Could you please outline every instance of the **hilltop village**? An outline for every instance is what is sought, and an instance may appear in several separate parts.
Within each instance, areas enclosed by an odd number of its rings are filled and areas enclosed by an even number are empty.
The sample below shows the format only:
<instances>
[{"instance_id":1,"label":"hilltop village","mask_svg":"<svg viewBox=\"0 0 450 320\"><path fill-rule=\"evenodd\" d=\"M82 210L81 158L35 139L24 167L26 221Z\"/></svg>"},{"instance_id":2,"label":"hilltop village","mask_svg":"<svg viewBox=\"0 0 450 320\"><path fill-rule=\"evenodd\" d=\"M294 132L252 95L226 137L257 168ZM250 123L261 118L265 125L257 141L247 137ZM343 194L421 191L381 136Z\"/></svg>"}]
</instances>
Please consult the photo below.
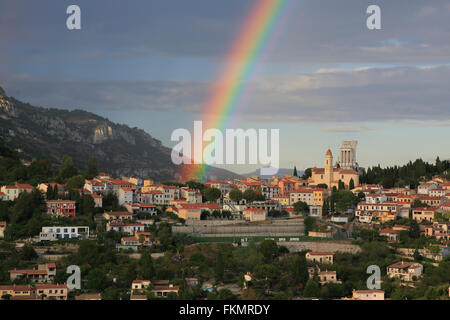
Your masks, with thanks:
<instances>
[{"instance_id":1,"label":"hilltop village","mask_svg":"<svg viewBox=\"0 0 450 320\"><path fill-rule=\"evenodd\" d=\"M450 267L449 229L450 199L449 162L437 159L434 165L418 161L399 168L382 169L378 167L362 169L356 161L356 141L344 141L337 160L330 149L324 152L323 168L308 168L300 177L294 167L292 174L265 179L255 176L242 179L176 182L159 182L138 177L115 177L100 171L95 159L90 158L88 172L78 172L69 156L64 158L56 173L46 161L27 162L5 154L0 160L2 181L11 181L0 188L0 299L112 300L183 299L305 299L374 300L397 299L449 299ZM380 288L368 289L365 281L370 275L365 271L369 265L377 265L381 271ZM81 287L73 288L68 281L70 274L66 270L69 265L78 265L81 271Z\"/></svg>"}]
</instances>

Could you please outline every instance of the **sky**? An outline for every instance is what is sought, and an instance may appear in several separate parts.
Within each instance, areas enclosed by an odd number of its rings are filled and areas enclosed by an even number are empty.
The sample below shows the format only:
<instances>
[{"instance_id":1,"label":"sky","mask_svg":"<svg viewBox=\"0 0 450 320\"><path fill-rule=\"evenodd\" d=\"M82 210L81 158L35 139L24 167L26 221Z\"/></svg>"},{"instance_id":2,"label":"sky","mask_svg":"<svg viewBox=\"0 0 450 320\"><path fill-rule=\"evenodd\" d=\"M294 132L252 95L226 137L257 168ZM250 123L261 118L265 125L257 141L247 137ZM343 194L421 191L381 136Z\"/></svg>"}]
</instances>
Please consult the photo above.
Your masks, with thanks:
<instances>
[{"instance_id":1,"label":"sky","mask_svg":"<svg viewBox=\"0 0 450 320\"><path fill-rule=\"evenodd\" d=\"M342 140L358 140L357 159L361 167L399 165L418 158L433 162L438 155L442 159L450 159L450 2L446 0L423 1L419 0L290 0L288 9L282 14L257 60L233 115L231 128L280 129L280 167L300 169L323 165L325 152L330 147L336 158ZM138 0L132 1L42 0L38 1L0 0L0 84L9 95L37 106L88 110L116 122L143 129L170 148L176 144L169 139L176 128L192 129L194 120L203 120L204 105L231 48L256 0ZM76 3L81 9L81 30L67 30L66 25L66 7ZM381 30L368 30L366 26L366 9L371 3L381 7ZM254 170L259 165L233 165L224 167L241 174Z\"/></svg>"}]
</instances>

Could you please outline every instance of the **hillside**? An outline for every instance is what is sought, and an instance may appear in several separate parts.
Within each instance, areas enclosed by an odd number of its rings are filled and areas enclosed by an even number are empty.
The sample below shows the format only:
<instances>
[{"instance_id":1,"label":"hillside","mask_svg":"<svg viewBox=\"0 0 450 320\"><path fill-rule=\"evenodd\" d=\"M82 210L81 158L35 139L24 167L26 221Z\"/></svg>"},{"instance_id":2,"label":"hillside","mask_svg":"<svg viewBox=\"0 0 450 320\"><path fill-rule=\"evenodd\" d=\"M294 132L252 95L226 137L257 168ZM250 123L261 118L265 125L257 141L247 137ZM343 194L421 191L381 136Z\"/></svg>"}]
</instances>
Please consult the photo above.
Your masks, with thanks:
<instances>
[{"instance_id":1,"label":"hillside","mask_svg":"<svg viewBox=\"0 0 450 320\"><path fill-rule=\"evenodd\" d=\"M160 141L154 138L143 130L114 123L98 115L82 110L69 111L60 109L36 107L7 96L0 86L0 136L9 147L19 152L21 158L30 160L34 158L48 160L53 163L58 164L64 154L71 156L78 168L84 170L90 157L94 156L98 160L100 169L116 176L128 175L154 179L158 181L171 180L183 180L187 178L180 175L181 167L173 164L170 157L171 149L162 145ZM217 179L236 178L240 176L232 172L217 168L211 168L210 173L211 178Z\"/></svg>"}]
</instances>

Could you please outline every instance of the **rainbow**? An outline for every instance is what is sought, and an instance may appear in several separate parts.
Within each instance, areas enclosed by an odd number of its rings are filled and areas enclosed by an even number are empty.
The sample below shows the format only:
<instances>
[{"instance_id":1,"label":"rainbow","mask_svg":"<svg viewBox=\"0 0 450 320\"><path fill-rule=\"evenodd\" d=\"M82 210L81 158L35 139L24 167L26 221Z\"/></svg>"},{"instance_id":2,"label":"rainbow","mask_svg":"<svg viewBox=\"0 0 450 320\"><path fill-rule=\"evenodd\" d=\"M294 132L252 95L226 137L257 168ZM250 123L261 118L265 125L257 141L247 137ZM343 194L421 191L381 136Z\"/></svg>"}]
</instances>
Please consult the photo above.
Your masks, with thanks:
<instances>
[{"instance_id":1,"label":"rainbow","mask_svg":"<svg viewBox=\"0 0 450 320\"><path fill-rule=\"evenodd\" d=\"M256 0L254 5L251 9L249 14L239 31L237 36L228 55L223 69L218 79L215 83L204 106L204 114L203 129L216 128L220 130L224 128L237 106L245 86L249 79L255 64L261 54L266 43L270 37L271 32L282 14L287 4L291 0ZM208 174L208 166L204 165L186 165L184 176L200 180Z\"/></svg>"}]
</instances>

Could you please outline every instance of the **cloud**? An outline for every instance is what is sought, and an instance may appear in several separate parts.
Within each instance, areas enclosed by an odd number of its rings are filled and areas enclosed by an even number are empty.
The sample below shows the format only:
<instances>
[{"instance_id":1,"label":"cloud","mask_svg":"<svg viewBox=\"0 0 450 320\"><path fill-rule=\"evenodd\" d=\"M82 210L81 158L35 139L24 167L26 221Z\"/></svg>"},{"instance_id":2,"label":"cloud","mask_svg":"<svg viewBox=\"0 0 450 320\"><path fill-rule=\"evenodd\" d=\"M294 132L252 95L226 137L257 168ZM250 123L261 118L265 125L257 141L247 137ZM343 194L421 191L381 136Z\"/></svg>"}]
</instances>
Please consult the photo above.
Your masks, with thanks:
<instances>
[{"instance_id":1,"label":"cloud","mask_svg":"<svg viewBox=\"0 0 450 320\"><path fill-rule=\"evenodd\" d=\"M369 131L373 130L375 129L365 126L337 126L335 127L329 127L324 129L323 131L327 132L346 133L351 133Z\"/></svg>"},{"instance_id":2,"label":"cloud","mask_svg":"<svg viewBox=\"0 0 450 320\"><path fill-rule=\"evenodd\" d=\"M48 78L32 77L28 75L12 76L0 77L0 86L4 87L7 94L39 106L72 109L79 108L94 111L101 109L106 110L152 110L169 112L173 110L182 110L192 112L198 112L201 108L201 101L205 100L205 95L208 91L208 84L197 82L160 80L156 81L113 81Z\"/></svg>"},{"instance_id":3,"label":"cloud","mask_svg":"<svg viewBox=\"0 0 450 320\"><path fill-rule=\"evenodd\" d=\"M450 93L447 86L450 81L450 66L425 67L359 68L338 71L333 70L292 75L266 76L256 79L245 87L242 99L236 108L240 118L250 121L280 121L306 123L322 123L333 124L327 131L371 130L360 123L382 121L408 121L412 123L432 121L443 123L450 121ZM20 76L0 77L0 83L9 94L41 106L73 108L82 108L94 111L99 109L116 110L125 108L129 110L153 110L161 112L178 111L205 115L204 104L211 88L211 83L196 81L114 81L67 79L55 79Z\"/></svg>"},{"instance_id":4,"label":"cloud","mask_svg":"<svg viewBox=\"0 0 450 320\"><path fill-rule=\"evenodd\" d=\"M244 1L239 0L217 1L204 0L188 1L135 1L126 3L116 0L109 1L107 6L96 1L80 0L76 3L82 8L82 30L75 32L68 31L65 26L65 16L66 3L49 0L34 1L16 0L6 3L0 14L0 38L2 39L0 61L4 63L40 59L55 60L55 63L64 63L63 55L89 60L97 57L96 53L100 52L102 58L119 57L124 59L135 57L162 57L197 58L219 61L227 55L236 36L241 33L250 8L260 0ZM340 1L328 0L292 1L273 31L277 35L266 49L265 62L326 63L360 63L412 61L417 62L445 62L450 57L448 12L450 8L447 0L436 0L425 5L423 0L394 1L390 0L377 0L382 12L382 30L370 31L365 27L366 9L373 2L368 0L356 0Z\"/></svg>"}]
</instances>

